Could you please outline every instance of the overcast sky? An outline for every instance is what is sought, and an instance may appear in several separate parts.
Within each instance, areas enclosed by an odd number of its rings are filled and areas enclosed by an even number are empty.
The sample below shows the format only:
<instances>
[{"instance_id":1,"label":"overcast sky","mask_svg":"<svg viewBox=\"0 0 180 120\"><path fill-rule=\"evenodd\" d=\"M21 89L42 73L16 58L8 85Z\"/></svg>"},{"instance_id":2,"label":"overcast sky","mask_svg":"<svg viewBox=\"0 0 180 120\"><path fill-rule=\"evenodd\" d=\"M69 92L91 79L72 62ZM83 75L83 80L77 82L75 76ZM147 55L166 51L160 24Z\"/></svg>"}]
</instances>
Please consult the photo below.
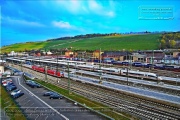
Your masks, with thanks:
<instances>
[{"instance_id":1,"label":"overcast sky","mask_svg":"<svg viewBox=\"0 0 180 120\"><path fill-rule=\"evenodd\" d=\"M40 41L58 37L80 35L78 34L97 33L109 33L116 32L120 33L124 32L141 31L180 31L180 0L158 0L160 1L152 0L103 0L99 1L91 0L53 0L15 0L17 1L9 0L0 0L1 12L1 46L10 44L14 43L30 41ZM139 19L140 15L139 16L140 7L144 7L155 6L155 8L163 8L172 7L173 19L167 20L143 19ZM151 13L150 17L153 17Z\"/></svg>"}]
</instances>

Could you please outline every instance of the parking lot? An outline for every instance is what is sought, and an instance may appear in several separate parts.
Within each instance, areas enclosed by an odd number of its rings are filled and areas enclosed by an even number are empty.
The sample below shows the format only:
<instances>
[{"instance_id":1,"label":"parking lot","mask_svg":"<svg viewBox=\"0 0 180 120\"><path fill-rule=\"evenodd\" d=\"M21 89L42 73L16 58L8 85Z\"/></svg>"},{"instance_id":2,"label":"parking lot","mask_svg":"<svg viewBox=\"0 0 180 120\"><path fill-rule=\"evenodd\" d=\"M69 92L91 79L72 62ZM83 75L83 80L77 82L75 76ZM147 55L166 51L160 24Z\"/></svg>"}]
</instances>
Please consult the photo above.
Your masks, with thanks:
<instances>
[{"instance_id":1,"label":"parking lot","mask_svg":"<svg viewBox=\"0 0 180 120\"><path fill-rule=\"evenodd\" d=\"M50 91L43 87L39 88L32 88L25 84L25 82L22 76L16 76L12 77L13 82L17 87L19 90L20 88L23 93L24 91L24 95L14 100L19 104L19 105L22 109L26 115L28 119L39 120L59 120L64 119L69 120L73 119L74 120L85 120L83 119L90 120L102 120L106 119L106 118L85 108L75 104L75 103L65 98L59 99L49 99L49 96L43 96L44 93L48 91Z\"/></svg>"}]
</instances>

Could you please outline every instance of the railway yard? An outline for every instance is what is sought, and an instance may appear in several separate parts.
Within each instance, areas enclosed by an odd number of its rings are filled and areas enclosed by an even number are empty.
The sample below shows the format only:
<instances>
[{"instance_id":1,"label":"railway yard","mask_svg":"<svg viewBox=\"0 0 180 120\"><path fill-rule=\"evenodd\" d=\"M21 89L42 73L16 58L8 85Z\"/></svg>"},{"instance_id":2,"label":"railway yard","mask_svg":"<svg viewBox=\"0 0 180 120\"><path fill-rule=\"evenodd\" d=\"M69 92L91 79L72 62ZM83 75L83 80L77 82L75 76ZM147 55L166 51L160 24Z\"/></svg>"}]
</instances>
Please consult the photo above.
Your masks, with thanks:
<instances>
[{"instance_id":1,"label":"railway yard","mask_svg":"<svg viewBox=\"0 0 180 120\"><path fill-rule=\"evenodd\" d=\"M176 120L180 119L180 83L179 72L170 71L164 70L160 70L148 68L133 67L132 70L136 69L140 73L136 74L137 71L132 74L122 74L122 68L125 67L127 70L127 66L113 66L109 67L102 65L99 68L94 66L90 70L90 68L81 67L80 62L74 63L51 60L46 59L42 60L33 58L8 58L6 64L8 69L15 69L23 71L28 77L33 78L37 78L65 89L69 89L70 91L88 98L95 101L99 102L112 108L114 112L124 112L136 117L140 119L151 119L155 120L159 119L166 120L170 119L172 120ZM63 71L64 77L61 78L54 75L47 74L47 70L48 69L51 69L59 71ZM42 71L32 69L33 64L40 67L45 69ZM117 73L112 72L116 67ZM27 61L31 62L32 64L26 64ZM46 70L44 66L48 66ZM68 77L71 81L69 83ZM150 74L154 72L156 74Z\"/></svg>"}]
</instances>

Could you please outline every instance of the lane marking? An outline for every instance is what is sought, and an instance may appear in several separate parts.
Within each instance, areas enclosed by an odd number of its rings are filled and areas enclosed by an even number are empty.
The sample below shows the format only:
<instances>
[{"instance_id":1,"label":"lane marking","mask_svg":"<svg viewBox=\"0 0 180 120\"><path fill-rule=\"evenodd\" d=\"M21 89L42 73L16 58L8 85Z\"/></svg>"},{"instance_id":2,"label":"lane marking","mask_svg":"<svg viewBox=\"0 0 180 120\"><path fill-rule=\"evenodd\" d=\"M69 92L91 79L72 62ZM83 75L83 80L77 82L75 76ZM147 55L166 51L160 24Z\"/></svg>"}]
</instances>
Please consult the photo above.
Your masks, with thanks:
<instances>
[{"instance_id":1,"label":"lane marking","mask_svg":"<svg viewBox=\"0 0 180 120\"><path fill-rule=\"evenodd\" d=\"M39 116L38 114L36 118L34 119L37 120L37 119Z\"/></svg>"},{"instance_id":2,"label":"lane marking","mask_svg":"<svg viewBox=\"0 0 180 120\"><path fill-rule=\"evenodd\" d=\"M32 97L34 95L29 92L29 93Z\"/></svg>"},{"instance_id":3,"label":"lane marking","mask_svg":"<svg viewBox=\"0 0 180 120\"><path fill-rule=\"evenodd\" d=\"M32 100L28 100L24 105L25 105L31 101Z\"/></svg>"},{"instance_id":4,"label":"lane marking","mask_svg":"<svg viewBox=\"0 0 180 120\"><path fill-rule=\"evenodd\" d=\"M48 116L44 119L47 120Z\"/></svg>"},{"instance_id":5,"label":"lane marking","mask_svg":"<svg viewBox=\"0 0 180 120\"><path fill-rule=\"evenodd\" d=\"M39 100L47 106L54 111L59 115L65 119L66 120L70 120L68 118L59 112L51 106L42 100L37 96L34 94L29 90L22 85L21 84L19 80L19 76L18 78L18 81L19 85L23 87L24 89L30 93Z\"/></svg>"},{"instance_id":6,"label":"lane marking","mask_svg":"<svg viewBox=\"0 0 180 120\"><path fill-rule=\"evenodd\" d=\"M28 110L30 108L34 108L30 106L34 105L34 103L33 103L28 107L25 109Z\"/></svg>"}]
</instances>

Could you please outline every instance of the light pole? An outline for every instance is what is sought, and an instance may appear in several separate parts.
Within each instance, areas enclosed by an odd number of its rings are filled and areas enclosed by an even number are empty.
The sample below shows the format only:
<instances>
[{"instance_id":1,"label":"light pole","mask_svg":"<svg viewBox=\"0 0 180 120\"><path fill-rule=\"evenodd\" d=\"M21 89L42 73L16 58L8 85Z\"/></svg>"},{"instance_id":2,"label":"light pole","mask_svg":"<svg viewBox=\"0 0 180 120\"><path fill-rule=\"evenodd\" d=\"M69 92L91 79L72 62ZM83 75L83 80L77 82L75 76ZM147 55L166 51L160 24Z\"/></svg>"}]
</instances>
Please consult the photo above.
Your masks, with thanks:
<instances>
[{"instance_id":1,"label":"light pole","mask_svg":"<svg viewBox=\"0 0 180 120\"><path fill-rule=\"evenodd\" d=\"M176 85L177 87L178 76L177 74Z\"/></svg>"},{"instance_id":2,"label":"light pole","mask_svg":"<svg viewBox=\"0 0 180 120\"><path fill-rule=\"evenodd\" d=\"M45 82L47 82L47 66L45 66Z\"/></svg>"},{"instance_id":3,"label":"light pole","mask_svg":"<svg viewBox=\"0 0 180 120\"><path fill-rule=\"evenodd\" d=\"M57 61L56 70L55 74L57 74L58 70L58 52L57 55ZM57 83L58 81L58 76L57 78Z\"/></svg>"},{"instance_id":4,"label":"light pole","mask_svg":"<svg viewBox=\"0 0 180 120\"><path fill-rule=\"evenodd\" d=\"M126 72L127 80L127 86L128 84L128 66L127 69L127 74Z\"/></svg>"},{"instance_id":5,"label":"light pole","mask_svg":"<svg viewBox=\"0 0 180 120\"><path fill-rule=\"evenodd\" d=\"M21 70L23 73L22 66L22 59L21 62Z\"/></svg>"},{"instance_id":6,"label":"light pole","mask_svg":"<svg viewBox=\"0 0 180 120\"><path fill-rule=\"evenodd\" d=\"M99 56L99 65L100 75L100 79L99 83L101 84L102 83L101 76L102 78L101 65L101 49L100 47Z\"/></svg>"},{"instance_id":7,"label":"light pole","mask_svg":"<svg viewBox=\"0 0 180 120\"><path fill-rule=\"evenodd\" d=\"M70 79L69 66L69 62L67 62L68 64L68 92L70 95Z\"/></svg>"}]
</instances>

